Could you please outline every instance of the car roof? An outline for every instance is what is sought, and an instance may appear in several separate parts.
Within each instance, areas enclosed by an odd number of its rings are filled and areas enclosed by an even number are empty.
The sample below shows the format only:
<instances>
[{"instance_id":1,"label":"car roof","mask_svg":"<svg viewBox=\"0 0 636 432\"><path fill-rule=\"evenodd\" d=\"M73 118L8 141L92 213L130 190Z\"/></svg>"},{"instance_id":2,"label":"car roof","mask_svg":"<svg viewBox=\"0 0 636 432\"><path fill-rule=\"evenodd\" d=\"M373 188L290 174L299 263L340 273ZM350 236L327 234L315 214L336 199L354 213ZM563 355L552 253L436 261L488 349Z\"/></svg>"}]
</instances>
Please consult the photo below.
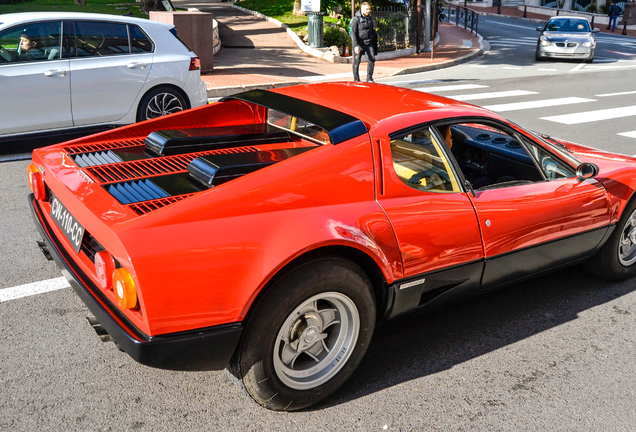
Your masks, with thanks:
<instances>
[{"instance_id":1,"label":"car roof","mask_svg":"<svg viewBox=\"0 0 636 432\"><path fill-rule=\"evenodd\" d=\"M588 20L584 17L577 16L559 15L560 16L555 16L551 18L550 17L550 21L555 20L561 20L565 19L576 20L582 20L586 21Z\"/></svg>"},{"instance_id":2,"label":"car roof","mask_svg":"<svg viewBox=\"0 0 636 432\"><path fill-rule=\"evenodd\" d=\"M140 18L131 17L120 15L99 14L91 13L69 12L25 12L21 13L0 14L0 27L6 27L15 24L37 21L58 19L63 20L101 20L122 22L138 24L142 26L153 25L158 25L171 28L172 25L167 24Z\"/></svg>"},{"instance_id":3,"label":"car roof","mask_svg":"<svg viewBox=\"0 0 636 432\"><path fill-rule=\"evenodd\" d=\"M383 123L391 123L399 117L416 116L421 117L421 123L457 116L485 116L502 120L500 116L482 108L470 104L420 91L390 85L353 82L340 82L338 83L320 83L285 87L269 91L283 94L330 108L350 115L368 124L370 129L378 127Z\"/></svg>"}]
</instances>

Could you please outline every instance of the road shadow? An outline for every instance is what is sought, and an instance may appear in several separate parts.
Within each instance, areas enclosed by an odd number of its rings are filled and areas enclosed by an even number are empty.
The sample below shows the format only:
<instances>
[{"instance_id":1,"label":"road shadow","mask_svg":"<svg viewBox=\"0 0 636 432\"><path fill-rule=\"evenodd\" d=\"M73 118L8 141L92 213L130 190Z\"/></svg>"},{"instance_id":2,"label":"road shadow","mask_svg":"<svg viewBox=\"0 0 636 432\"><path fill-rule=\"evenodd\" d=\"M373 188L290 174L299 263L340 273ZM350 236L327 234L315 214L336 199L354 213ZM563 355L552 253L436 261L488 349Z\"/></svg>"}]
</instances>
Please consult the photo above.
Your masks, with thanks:
<instances>
[{"instance_id":1,"label":"road shadow","mask_svg":"<svg viewBox=\"0 0 636 432\"><path fill-rule=\"evenodd\" d=\"M619 283L604 281L593 277L582 271L580 267L574 267L523 283L462 303L447 307L431 314L414 316L384 324L377 328L365 358L347 383L333 396L312 409L317 410L342 404L411 380L432 375L576 319L579 313L635 291L636 285L631 281Z\"/></svg>"}]
</instances>

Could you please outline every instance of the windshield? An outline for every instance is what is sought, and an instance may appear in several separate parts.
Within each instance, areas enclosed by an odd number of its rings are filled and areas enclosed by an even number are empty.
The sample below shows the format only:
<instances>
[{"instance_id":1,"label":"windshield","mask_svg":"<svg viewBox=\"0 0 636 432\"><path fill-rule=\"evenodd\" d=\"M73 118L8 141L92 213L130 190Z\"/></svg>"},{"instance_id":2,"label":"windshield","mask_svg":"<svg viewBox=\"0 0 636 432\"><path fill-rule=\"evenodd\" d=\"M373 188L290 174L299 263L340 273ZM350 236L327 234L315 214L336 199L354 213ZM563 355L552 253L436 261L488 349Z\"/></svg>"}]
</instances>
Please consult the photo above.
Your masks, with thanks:
<instances>
[{"instance_id":1,"label":"windshield","mask_svg":"<svg viewBox=\"0 0 636 432\"><path fill-rule=\"evenodd\" d=\"M570 33L575 32L590 32L589 23L584 19L575 19L563 18L561 19L554 19L550 20L546 26L545 31L552 32L566 32Z\"/></svg>"}]
</instances>

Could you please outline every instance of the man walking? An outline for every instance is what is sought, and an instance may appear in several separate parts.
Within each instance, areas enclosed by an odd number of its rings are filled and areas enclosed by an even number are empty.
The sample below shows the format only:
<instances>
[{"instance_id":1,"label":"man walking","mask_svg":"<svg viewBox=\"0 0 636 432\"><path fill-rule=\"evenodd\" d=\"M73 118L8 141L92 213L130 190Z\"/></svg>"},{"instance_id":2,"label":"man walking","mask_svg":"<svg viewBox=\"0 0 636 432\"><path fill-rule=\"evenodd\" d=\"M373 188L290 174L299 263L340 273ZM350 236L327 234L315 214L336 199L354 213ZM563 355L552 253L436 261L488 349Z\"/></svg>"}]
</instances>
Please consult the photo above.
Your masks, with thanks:
<instances>
[{"instance_id":1,"label":"man walking","mask_svg":"<svg viewBox=\"0 0 636 432\"><path fill-rule=\"evenodd\" d=\"M608 31L611 27L611 31L614 32L615 29L618 16L620 15L621 9L615 2L612 2L608 12L609 18L609 24L607 27Z\"/></svg>"},{"instance_id":2,"label":"man walking","mask_svg":"<svg viewBox=\"0 0 636 432\"><path fill-rule=\"evenodd\" d=\"M373 21L370 15L370 6L368 2L363 2L361 6L361 10L357 11L352 21L351 28L351 34L354 58L353 65L353 71L354 81L360 81L359 74L359 68L362 55L366 53L368 62L367 69L367 82L373 82L373 76L375 57L377 50L377 34L373 26Z\"/></svg>"}]
</instances>

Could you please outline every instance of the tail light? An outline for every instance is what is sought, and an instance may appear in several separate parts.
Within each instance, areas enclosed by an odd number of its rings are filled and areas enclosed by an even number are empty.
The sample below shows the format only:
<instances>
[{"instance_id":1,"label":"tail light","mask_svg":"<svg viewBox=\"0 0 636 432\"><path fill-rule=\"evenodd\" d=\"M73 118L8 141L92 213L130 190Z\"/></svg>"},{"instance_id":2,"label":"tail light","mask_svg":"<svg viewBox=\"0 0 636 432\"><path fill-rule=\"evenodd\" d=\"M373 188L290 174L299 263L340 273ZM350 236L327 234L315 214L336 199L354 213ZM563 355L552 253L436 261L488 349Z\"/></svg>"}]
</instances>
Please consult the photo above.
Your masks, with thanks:
<instances>
[{"instance_id":1,"label":"tail light","mask_svg":"<svg viewBox=\"0 0 636 432\"><path fill-rule=\"evenodd\" d=\"M45 187L42 173L35 164L30 164L27 169L28 175L28 180L30 188L34 195L37 200L44 200L46 196L46 191Z\"/></svg>"},{"instance_id":2,"label":"tail light","mask_svg":"<svg viewBox=\"0 0 636 432\"><path fill-rule=\"evenodd\" d=\"M134 309L137 305L137 295L134 280L128 271L123 268L118 268L113 273L112 282L113 290L119 306L122 309Z\"/></svg>"},{"instance_id":3,"label":"tail light","mask_svg":"<svg viewBox=\"0 0 636 432\"><path fill-rule=\"evenodd\" d=\"M100 251L95 254L95 259L94 259L96 271L97 278L102 289L103 290L107 290L112 289L113 274L115 270L115 264L114 259L111 254L106 251Z\"/></svg>"},{"instance_id":4,"label":"tail light","mask_svg":"<svg viewBox=\"0 0 636 432\"><path fill-rule=\"evenodd\" d=\"M200 63L200 59L197 57L192 57L190 62L189 71L200 70L201 66Z\"/></svg>"}]
</instances>

